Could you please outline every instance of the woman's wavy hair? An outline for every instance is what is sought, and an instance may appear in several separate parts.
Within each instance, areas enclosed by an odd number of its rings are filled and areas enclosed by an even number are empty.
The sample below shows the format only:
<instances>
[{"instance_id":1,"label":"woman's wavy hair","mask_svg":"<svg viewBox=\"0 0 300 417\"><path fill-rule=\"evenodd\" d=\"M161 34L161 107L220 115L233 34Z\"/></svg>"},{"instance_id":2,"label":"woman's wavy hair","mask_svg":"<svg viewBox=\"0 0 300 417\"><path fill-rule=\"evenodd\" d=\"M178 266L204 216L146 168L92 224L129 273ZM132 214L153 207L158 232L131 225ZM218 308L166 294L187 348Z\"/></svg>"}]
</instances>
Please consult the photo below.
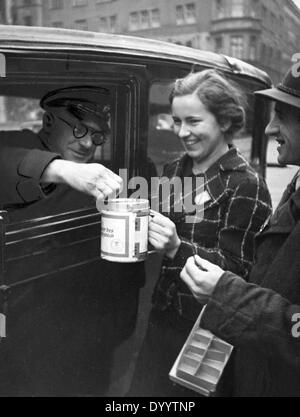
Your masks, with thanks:
<instances>
[{"instance_id":1,"label":"woman's wavy hair","mask_svg":"<svg viewBox=\"0 0 300 417\"><path fill-rule=\"evenodd\" d=\"M220 126L223 126L230 121L230 126L225 133L226 140L232 139L233 135L243 128L245 124L245 110L247 103L245 96L236 84L228 80L224 75L213 69L209 69L198 72L191 73L185 77L175 81L169 99L171 106L175 97L192 94L196 94L209 111L214 115Z\"/></svg>"}]
</instances>

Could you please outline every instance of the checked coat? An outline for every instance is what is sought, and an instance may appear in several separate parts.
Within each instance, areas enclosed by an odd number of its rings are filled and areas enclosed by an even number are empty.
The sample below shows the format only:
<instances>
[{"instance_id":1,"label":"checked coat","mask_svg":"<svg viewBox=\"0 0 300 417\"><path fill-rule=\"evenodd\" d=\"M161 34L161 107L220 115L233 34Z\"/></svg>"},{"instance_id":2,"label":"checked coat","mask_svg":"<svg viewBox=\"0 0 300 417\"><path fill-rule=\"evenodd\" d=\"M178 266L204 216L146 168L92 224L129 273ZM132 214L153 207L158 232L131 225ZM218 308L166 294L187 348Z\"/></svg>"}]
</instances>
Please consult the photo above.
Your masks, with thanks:
<instances>
[{"instance_id":1,"label":"checked coat","mask_svg":"<svg viewBox=\"0 0 300 417\"><path fill-rule=\"evenodd\" d=\"M201 308L179 276L182 269L188 257L198 254L202 257L218 265L222 268L233 272L246 279L253 262L254 250L254 238L271 214L271 202L269 193L264 181L249 165L236 148L232 147L202 175L201 189L183 189L183 193L192 192L196 202L203 197L204 204L194 214L191 221L187 223L185 215L175 213L172 204L168 216L175 222L178 235L182 242L174 260L164 259L160 277L156 285L153 297L154 307L163 311L171 305L182 317L195 321ZM179 177L184 183L184 178L191 177L195 180L195 176L192 171L192 160L187 154L180 159L175 161L165 167L163 176L170 178ZM171 195L171 203L177 199Z\"/></svg>"}]
</instances>

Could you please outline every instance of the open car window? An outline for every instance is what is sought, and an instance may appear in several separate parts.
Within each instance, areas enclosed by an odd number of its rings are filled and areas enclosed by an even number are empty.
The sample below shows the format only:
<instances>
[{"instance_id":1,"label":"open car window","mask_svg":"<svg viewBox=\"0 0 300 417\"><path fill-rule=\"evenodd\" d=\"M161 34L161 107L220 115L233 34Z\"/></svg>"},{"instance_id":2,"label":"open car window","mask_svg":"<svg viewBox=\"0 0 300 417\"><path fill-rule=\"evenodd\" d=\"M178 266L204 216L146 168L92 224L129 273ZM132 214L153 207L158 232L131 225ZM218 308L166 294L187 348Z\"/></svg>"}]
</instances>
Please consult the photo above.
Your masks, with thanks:
<instances>
[{"instance_id":1,"label":"open car window","mask_svg":"<svg viewBox=\"0 0 300 417\"><path fill-rule=\"evenodd\" d=\"M44 111L39 104L40 99L33 98L19 95L18 96L0 95L0 131L21 131L25 129L28 129L37 134L41 130ZM100 147L97 147L95 152L94 159L95 162L99 162L105 164L110 168L112 165L112 149L114 138L114 130L113 128L115 121L114 119L115 115L112 111L109 115L110 118L109 123L111 130L108 141ZM63 88L70 85L62 83L56 88ZM42 91L44 91L45 86L43 86ZM28 92L24 91L24 95ZM21 141L19 146L22 146Z\"/></svg>"},{"instance_id":2,"label":"open car window","mask_svg":"<svg viewBox=\"0 0 300 417\"><path fill-rule=\"evenodd\" d=\"M131 146L137 134L135 112L137 108L136 101L136 88L135 81L123 70L113 72L110 64L99 66L99 62L92 63L90 59L84 57L80 59L74 57L74 62L69 55L65 58L58 58L50 53L39 56L22 58L14 57L8 57L8 61L12 69L8 78L0 78L0 132L10 132L28 129L35 133L40 132L44 112L39 105L40 100L47 92L57 89L73 86L100 86L109 89L112 100L109 118L110 132L108 141L103 145L96 148L93 162L98 162L117 173L120 169L125 168L132 164L133 154ZM32 217L27 213L25 219L34 218L42 218L51 214L50 210L46 211L35 209L32 213ZM66 209L62 203L60 212L63 213L71 210L71 203ZM95 207L95 203L91 198L91 207ZM75 204L74 211L80 207ZM22 215L16 217L21 221ZM17 145L22 147L22 141ZM55 215L60 213L54 211Z\"/></svg>"}]
</instances>

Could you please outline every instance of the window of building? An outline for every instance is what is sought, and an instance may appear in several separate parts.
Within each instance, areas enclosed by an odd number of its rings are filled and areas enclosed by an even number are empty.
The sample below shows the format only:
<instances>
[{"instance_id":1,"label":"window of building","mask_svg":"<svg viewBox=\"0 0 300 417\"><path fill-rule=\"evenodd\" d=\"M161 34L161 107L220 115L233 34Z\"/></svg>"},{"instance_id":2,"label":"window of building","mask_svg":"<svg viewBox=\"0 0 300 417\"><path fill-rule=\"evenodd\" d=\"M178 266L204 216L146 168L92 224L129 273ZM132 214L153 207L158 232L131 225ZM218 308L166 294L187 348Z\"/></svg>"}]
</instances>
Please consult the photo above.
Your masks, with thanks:
<instances>
[{"instance_id":1,"label":"window of building","mask_svg":"<svg viewBox=\"0 0 300 417\"><path fill-rule=\"evenodd\" d=\"M216 18L220 19L221 18L225 17L225 11L224 4L224 0L215 0L215 12Z\"/></svg>"},{"instance_id":2,"label":"window of building","mask_svg":"<svg viewBox=\"0 0 300 417\"><path fill-rule=\"evenodd\" d=\"M160 11L158 8L154 8L156 9L144 10L130 13L129 18L129 30L133 31L136 30L140 30L152 28L160 27L161 24L160 19Z\"/></svg>"},{"instance_id":3,"label":"window of building","mask_svg":"<svg viewBox=\"0 0 300 417\"><path fill-rule=\"evenodd\" d=\"M196 12L195 5L194 3L190 3L185 6L186 23L191 24L196 23Z\"/></svg>"},{"instance_id":4,"label":"window of building","mask_svg":"<svg viewBox=\"0 0 300 417\"><path fill-rule=\"evenodd\" d=\"M240 17L244 16L244 0L231 0L231 16L234 17Z\"/></svg>"},{"instance_id":5,"label":"window of building","mask_svg":"<svg viewBox=\"0 0 300 417\"><path fill-rule=\"evenodd\" d=\"M55 21L57 22L52 22L52 27L61 28L63 28L63 22L59 21Z\"/></svg>"},{"instance_id":6,"label":"window of building","mask_svg":"<svg viewBox=\"0 0 300 417\"><path fill-rule=\"evenodd\" d=\"M259 0L253 0L251 1L250 12L250 16L256 18L254 17L259 17L260 13L260 7Z\"/></svg>"},{"instance_id":7,"label":"window of building","mask_svg":"<svg viewBox=\"0 0 300 417\"><path fill-rule=\"evenodd\" d=\"M142 10L140 13L140 28L143 29L148 29L150 26L150 15L148 10Z\"/></svg>"},{"instance_id":8,"label":"window of building","mask_svg":"<svg viewBox=\"0 0 300 417\"><path fill-rule=\"evenodd\" d=\"M244 40L243 36L232 36L230 39L230 55L237 58L242 59L243 59L244 53Z\"/></svg>"},{"instance_id":9,"label":"window of building","mask_svg":"<svg viewBox=\"0 0 300 417\"><path fill-rule=\"evenodd\" d=\"M176 24L179 25L188 24L192 24L196 23L196 10L195 5L194 3L190 3L188 4L176 6Z\"/></svg>"},{"instance_id":10,"label":"window of building","mask_svg":"<svg viewBox=\"0 0 300 417\"><path fill-rule=\"evenodd\" d=\"M114 33L117 32L117 17L116 15L112 15L112 16L105 17L101 17L99 20L99 31L104 32Z\"/></svg>"},{"instance_id":11,"label":"window of building","mask_svg":"<svg viewBox=\"0 0 300 417\"><path fill-rule=\"evenodd\" d=\"M156 28L161 26L160 15L160 10L157 8L151 10L151 27Z\"/></svg>"},{"instance_id":12,"label":"window of building","mask_svg":"<svg viewBox=\"0 0 300 417\"><path fill-rule=\"evenodd\" d=\"M133 30L132 31L140 29L139 28L139 16L137 12L131 12L129 16L129 30Z\"/></svg>"},{"instance_id":13,"label":"window of building","mask_svg":"<svg viewBox=\"0 0 300 417\"><path fill-rule=\"evenodd\" d=\"M33 20L31 15L27 15L29 16L24 16L24 25L27 26L32 26L33 24Z\"/></svg>"},{"instance_id":14,"label":"window of building","mask_svg":"<svg viewBox=\"0 0 300 417\"><path fill-rule=\"evenodd\" d=\"M80 20L75 20L74 24L74 28L78 30L88 30L88 23L86 19L78 19Z\"/></svg>"},{"instance_id":15,"label":"window of building","mask_svg":"<svg viewBox=\"0 0 300 417\"><path fill-rule=\"evenodd\" d=\"M108 27L107 18L105 17L101 17L99 20L99 31L102 32L106 32L108 31Z\"/></svg>"},{"instance_id":16,"label":"window of building","mask_svg":"<svg viewBox=\"0 0 300 417\"><path fill-rule=\"evenodd\" d=\"M257 60L256 59L257 51L257 40L256 36L252 36L250 37L249 52L249 59L253 61Z\"/></svg>"},{"instance_id":17,"label":"window of building","mask_svg":"<svg viewBox=\"0 0 300 417\"><path fill-rule=\"evenodd\" d=\"M264 22L267 18L267 8L264 6L262 6L262 18Z\"/></svg>"},{"instance_id":18,"label":"window of building","mask_svg":"<svg viewBox=\"0 0 300 417\"><path fill-rule=\"evenodd\" d=\"M50 9L54 10L59 9L63 9L64 6L63 1L64 0L50 0Z\"/></svg>"},{"instance_id":19,"label":"window of building","mask_svg":"<svg viewBox=\"0 0 300 417\"><path fill-rule=\"evenodd\" d=\"M220 36L215 39L215 52L220 53L224 52L223 51L223 40L222 36Z\"/></svg>"},{"instance_id":20,"label":"window of building","mask_svg":"<svg viewBox=\"0 0 300 417\"><path fill-rule=\"evenodd\" d=\"M117 16L115 15L111 15L113 16L109 16L109 30L112 34L113 33L117 32Z\"/></svg>"},{"instance_id":21,"label":"window of building","mask_svg":"<svg viewBox=\"0 0 300 417\"><path fill-rule=\"evenodd\" d=\"M72 6L75 7L85 6L88 5L88 0L72 0Z\"/></svg>"},{"instance_id":22,"label":"window of building","mask_svg":"<svg viewBox=\"0 0 300 417\"><path fill-rule=\"evenodd\" d=\"M183 6L177 6L176 9L176 21L177 25L185 24L184 23L184 11Z\"/></svg>"},{"instance_id":23,"label":"window of building","mask_svg":"<svg viewBox=\"0 0 300 417\"><path fill-rule=\"evenodd\" d=\"M23 3L24 6L27 7L32 5L32 0L24 0Z\"/></svg>"}]
</instances>

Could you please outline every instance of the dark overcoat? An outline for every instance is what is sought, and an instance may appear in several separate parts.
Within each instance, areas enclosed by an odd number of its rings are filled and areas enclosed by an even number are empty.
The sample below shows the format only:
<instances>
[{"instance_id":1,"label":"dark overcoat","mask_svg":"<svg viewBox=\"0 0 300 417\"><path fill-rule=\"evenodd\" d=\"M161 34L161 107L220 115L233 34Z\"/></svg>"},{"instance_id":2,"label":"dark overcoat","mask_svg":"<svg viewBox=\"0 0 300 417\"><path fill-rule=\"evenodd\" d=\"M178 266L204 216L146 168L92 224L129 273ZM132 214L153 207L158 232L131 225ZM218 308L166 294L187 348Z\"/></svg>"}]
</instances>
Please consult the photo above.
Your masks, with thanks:
<instances>
[{"instance_id":1,"label":"dark overcoat","mask_svg":"<svg viewBox=\"0 0 300 417\"><path fill-rule=\"evenodd\" d=\"M257 237L257 259L251 273L249 283L229 272L223 274L205 311L201 325L235 346L233 385L231 394L235 396L265 396L269 397L290 396L300 396L300 235L300 188L295 192L293 188L294 180L288 187L276 211L264 229ZM223 381L223 385L230 384L229 380Z\"/></svg>"}]
</instances>

